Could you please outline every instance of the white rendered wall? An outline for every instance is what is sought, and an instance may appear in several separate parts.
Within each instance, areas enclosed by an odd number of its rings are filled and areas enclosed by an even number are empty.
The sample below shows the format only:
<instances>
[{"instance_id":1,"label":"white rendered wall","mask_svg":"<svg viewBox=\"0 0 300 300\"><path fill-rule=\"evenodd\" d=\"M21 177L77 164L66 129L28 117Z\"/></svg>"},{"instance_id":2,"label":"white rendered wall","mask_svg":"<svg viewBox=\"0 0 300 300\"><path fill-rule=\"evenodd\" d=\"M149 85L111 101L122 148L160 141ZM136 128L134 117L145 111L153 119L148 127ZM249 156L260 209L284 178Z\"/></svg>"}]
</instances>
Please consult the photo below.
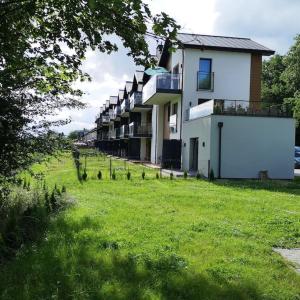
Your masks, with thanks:
<instances>
[{"instance_id":1,"label":"white rendered wall","mask_svg":"<svg viewBox=\"0 0 300 300\"><path fill-rule=\"evenodd\" d=\"M184 111L189 108L189 104L191 101L192 106L198 105L198 98L209 99L249 100L250 96L250 82L251 60L251 54L246 53L206 50L202 51L198 49L184 49L184 72L183 95ZM214 72L214 91L197 91L197 73L199 70L199 64L200 58L208 58L212 59L212 72Z\"/></svg>"},{"instance_id":2,"label":"white rendered wall","mask_svg":"<svg viewBox=\"0 0 300 300\"><path fill-rule=\"evenodd\" d=\"M152 116L152 129L151 150L151 162L155 164L156 164L160 163L161 155L162 157L163 136L164 107L163 105L153 105Z\"/></svg>"},{"instance_id":3,"label":"white rendered wall","mask_svg":"<svg viewBox=\"0 0 300 300\"><path fill-rule=\"evenodd\" d=\"M258 178L259 171L264 170L268 170L269 177L272 179L292 179L294 176L294 151L295 129L295 122L293 119L283 118L231 116L211 116L211 166L214 170L215 177L218 175L218 122L223 122L222 135L221 177L226 178Z\"/></svg>"}]
</instances>

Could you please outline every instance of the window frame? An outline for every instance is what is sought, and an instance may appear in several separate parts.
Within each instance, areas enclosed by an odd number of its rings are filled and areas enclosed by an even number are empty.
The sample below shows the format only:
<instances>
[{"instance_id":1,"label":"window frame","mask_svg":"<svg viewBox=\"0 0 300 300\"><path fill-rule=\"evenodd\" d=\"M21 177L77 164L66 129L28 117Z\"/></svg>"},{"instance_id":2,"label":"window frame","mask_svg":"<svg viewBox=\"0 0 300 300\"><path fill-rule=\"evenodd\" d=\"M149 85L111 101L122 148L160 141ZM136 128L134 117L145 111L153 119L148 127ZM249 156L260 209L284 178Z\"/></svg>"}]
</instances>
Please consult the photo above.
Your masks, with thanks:
<instances>
[{"instance_id":1,"label":"window frame","mask_svg":"<svg viewBox=\"0 0 300 300\"><path fill-rule=\"evenodd\" d=\"M208 91L213 92L214 88L214 81L212 69L213 60L212 58L200 57L199 60L197 75L196 82L196 90L199 91ZM209 67L210 67L210 71L207 73L210 74L210 88L206 89L207 88L199 88L199 75L202 71L201 70L201 60L209 61L210 62Z\"/></svg>"}]
</instances>

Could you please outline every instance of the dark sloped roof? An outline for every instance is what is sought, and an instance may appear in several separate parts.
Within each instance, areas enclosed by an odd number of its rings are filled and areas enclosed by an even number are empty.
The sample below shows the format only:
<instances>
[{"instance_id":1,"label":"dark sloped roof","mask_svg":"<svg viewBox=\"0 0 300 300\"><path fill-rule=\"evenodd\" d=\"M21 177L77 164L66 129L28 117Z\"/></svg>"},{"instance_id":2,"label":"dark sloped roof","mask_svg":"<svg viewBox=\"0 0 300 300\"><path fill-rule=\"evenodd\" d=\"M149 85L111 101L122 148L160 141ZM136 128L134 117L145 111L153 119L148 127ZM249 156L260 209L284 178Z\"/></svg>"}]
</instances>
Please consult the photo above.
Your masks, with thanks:
<instances>
[{"instance_id":1,"label":"dark sloped roof","mask_svg":"<svg viewBox=\"0 0 300 300\"><path fill-rule=\"evenodd\" d=\"M197 34L179 33L177 37L184 47L198 48L233 51L244 52L255 52L260 53L264 55L271 55L276 52L248 38L242 38L221 36L203 35Z\"/></svg>"}]
</instances>

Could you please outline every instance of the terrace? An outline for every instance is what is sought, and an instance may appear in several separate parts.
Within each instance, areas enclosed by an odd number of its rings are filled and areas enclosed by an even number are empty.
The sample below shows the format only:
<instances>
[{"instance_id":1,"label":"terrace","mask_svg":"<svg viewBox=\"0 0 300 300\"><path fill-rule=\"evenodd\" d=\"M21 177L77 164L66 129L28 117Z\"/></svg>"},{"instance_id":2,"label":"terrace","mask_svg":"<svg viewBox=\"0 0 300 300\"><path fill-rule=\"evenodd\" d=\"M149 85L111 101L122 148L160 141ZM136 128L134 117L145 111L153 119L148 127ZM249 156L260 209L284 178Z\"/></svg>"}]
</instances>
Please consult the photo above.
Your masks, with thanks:
<instances>
[{"instance_id":1,"label":"terrace","mask_svg":"<svg viewBox=\"0 0 300 300\"><path fill-rule=\"evenodd\" d=\"M293 116L291 110L284 107L280 104L269 103L237 100L219 100L213 99L193 107L186 110L186 121L187 121L211 115L220 115L243 116L248 116L271 117L284 117L289 118Z\"/></svg>"}]
</instances>

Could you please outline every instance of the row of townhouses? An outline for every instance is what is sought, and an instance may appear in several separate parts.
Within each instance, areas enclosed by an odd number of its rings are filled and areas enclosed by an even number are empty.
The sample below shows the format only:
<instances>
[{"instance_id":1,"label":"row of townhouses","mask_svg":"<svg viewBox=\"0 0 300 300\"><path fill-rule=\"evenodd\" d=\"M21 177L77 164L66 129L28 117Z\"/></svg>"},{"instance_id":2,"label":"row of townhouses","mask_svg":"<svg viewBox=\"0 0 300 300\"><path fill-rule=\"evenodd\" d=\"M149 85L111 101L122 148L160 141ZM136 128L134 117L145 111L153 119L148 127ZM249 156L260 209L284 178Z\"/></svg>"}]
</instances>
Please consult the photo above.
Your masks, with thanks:
<instances>
[{"instance_id":1,"label":"row of townhouses","mask_svg":"<svg viewBox=\"0 0 300 300\"><path fill-rule=\"evenodd\" d=\"M290 113L277 105L261 103L261 81L262 57L273 55L273 51L247 38L240 38L187 34L178 34L180 46L176 51L170 51L171 44L167 41L157 48L157 67L143 71L136 71L131 82L127 81L123 89L118 91L118 96L111 96L101 108L96 120L97 128L97 140L96 145L99 150L113 155L162 165L163 167L191 171L198 171L207 177L211 171L219 178L257 178L262 172L275 179L293 179L293 164L295 129L295 122Z\"/></svg>"}]
</instances>

